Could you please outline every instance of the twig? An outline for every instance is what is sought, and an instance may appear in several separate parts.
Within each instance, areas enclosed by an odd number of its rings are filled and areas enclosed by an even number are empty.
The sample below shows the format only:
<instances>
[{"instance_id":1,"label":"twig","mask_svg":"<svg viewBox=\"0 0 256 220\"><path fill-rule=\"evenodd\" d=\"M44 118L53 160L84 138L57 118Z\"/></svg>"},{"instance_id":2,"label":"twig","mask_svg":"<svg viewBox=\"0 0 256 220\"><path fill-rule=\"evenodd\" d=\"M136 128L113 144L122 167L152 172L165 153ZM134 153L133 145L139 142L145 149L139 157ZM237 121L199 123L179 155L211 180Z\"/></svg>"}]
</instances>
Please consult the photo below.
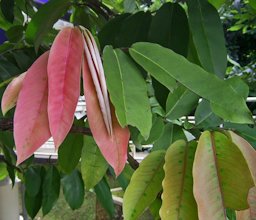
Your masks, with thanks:
<instances>
[{"instance_id":1,"label":"twig","mask_svg":"<svg viewBox=\"0 0 256 220\"><path fill-rule=\"evenodd\" d=\"M127 159L132 168L136 170L139 166L139 162L136 160L128 153L128 159Z\"/></svg>"}]
</instances>

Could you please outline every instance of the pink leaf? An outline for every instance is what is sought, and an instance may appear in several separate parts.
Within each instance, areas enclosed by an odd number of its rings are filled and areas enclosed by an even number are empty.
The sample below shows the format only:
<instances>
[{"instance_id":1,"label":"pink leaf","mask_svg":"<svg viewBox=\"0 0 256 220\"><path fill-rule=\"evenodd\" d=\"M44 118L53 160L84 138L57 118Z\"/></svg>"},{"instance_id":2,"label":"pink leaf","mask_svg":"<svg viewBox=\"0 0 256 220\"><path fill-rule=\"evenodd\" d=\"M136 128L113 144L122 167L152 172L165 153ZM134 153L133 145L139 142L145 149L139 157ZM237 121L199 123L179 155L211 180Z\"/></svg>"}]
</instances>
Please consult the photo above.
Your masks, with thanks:
<instances>
[{"instance_id":1,"label":"pink leaf","mask_svg":"<svg viewBox=\"0 0 256 220\"><path fill-rule=\"evenodd\" d=\"M26 72L23 73L19 75L20 76L14 78L9 84L6 89L3 95L1 103L1 107L3 115L4 115L11 109L15 106L18 98L18 96L22 86L23 80L26 74Z\"/></svg>"},{"instance_id":2,"label":"pink leaf","mask_svg":"<svg viewBox=\"0 0 256 220\"><path fill-rule=\"evenodd\" d=\"M112 120L113 130L110 136L108 132L104 122L103 116L97 95L89 67L86 59L84 59L83 66L83 73L84 89L85 97L87 112L87 116L92 134L103 155L109 164L113 167L115 172L117 176L120 174L124 167L127 159L127 150L130 134L128 128L122 128L119 124L115 115L113 107L111 112L112 114Z\"/></svg>"},{"instance_id":3,"label":"pink leaf","mask_svg":"<svg viewBox=\"0 0 256 220\"><path fill-rule=\"evenodd\" d=\"M81 67L83 51L83 42L82 35L79 29L75 28L67 27L60 31L60 32L55 39L51 48L49 57L48 66L49 90L48 113L50 128L51 133L53 137L56 149L58 148L65 138L69 131L72 125L74 119L74 115L78 100L80 92L80 87Z\"/></svg>"},{"instance_id":4,"label":"pink leaf","mask_svg":"<svg viewBox=\"0 0 256 220\"><path fill-rule=\"evenodd\" d=\"M23 82L22 88L19 95L15 112L14 119L14 138L18 157L17 164L19 164L25 160L29 157L43 144L51 137L50 133L47 112L48 82L47 84L47 64L49 52L45 52L42 56L40 56L28 70Z\"/></svg>"},{"instance_id":5,"label":"pink leaf","mask_svg":"<svg viewBox=\"0 0 256 220\"><path fill-rule=\"evenodd\" d=\"M92 79L95 87L99 102L105 125L109 134L113 133L112 132L112 124L111 113L108 95L105 77L102 63L98 49L95 41L91 33L86 29L82 27L84 37L84 41L85 57L87 60L89 69L91 73Z\"/></svg>"}]
</instances>

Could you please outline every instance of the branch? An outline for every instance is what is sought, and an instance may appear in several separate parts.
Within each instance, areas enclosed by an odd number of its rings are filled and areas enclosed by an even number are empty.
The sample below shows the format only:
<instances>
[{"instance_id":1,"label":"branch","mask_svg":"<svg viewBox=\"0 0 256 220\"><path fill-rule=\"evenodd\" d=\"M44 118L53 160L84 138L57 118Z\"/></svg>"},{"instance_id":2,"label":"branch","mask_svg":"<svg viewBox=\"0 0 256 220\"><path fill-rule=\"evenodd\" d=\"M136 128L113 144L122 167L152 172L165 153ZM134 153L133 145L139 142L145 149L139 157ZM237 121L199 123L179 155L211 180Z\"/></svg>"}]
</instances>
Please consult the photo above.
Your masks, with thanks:
<instances>
[{"instance_id":1,"label":"branch","mask_svg":"<svg viewBox=\"0 0 256 220\"><path fill-rule=\"evenodd\" d=\"M131 167L135 170L139 167L139 162L133 158L130 154L129 152L128 154L128 159L127 159Z\"/></svg>"}]
</instances>

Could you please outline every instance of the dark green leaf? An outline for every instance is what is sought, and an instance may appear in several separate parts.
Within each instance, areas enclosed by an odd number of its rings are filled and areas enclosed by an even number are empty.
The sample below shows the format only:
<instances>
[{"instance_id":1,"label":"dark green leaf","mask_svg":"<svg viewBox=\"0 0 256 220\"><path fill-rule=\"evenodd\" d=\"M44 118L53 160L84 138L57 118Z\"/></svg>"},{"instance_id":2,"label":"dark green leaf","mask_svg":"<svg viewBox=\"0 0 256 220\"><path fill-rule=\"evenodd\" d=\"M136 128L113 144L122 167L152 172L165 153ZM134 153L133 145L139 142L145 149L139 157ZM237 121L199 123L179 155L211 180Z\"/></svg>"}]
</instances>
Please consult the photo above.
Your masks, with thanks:
<instances>
[{"instance_id":1,"label":"dark green leaf","mask_svg":"<svg viewBox=\"0 0 256 220\"><path fill-rule=\"evenodd\" d=\"M49 213L57 200L59 196L60 186L60 177L59 172L56 168L55 166L51 166L46 172L45 177L43 183L43 188L42 186L43 194L42 207L43 215L45 215Z\"/></svg>"},{"instance_id":2,"label":"dark green leaf","mask_svg":"<svg viewBox=\"0 0 256 220\"><path fill-rule=\"evenodd\" d=\"M189 90L185 87L181 85L179 85L174 91L169 94L166 105L166 117L172 120L180 118L180 117L189 115L194 108L195 108L197 104L199 99L198 95L197 95Z\"/></svg>"},{"instance_id":3,"label":"dark green leaf","mask_svg":"<svg viewBox=\"0 0 256 220\"><path fill-rule=\"evenodd\" d=\"M236 212L234 210L227 208L226 211L228 219L229 220L236 220Z\"/></svg>"},{"instance_id":4,"label":"dark green leaf","mask_svg":"<svg viewBox=\"0 0 256 220\"><path fill-rule=\"evenodd\" d=\"M24 27L21 25L17 25L13 26L9 29L6 31L6 35L8 39L11 42L15 42L13 43L17 42L22 39L23 35Z\"/></svg>"},{"instance_id":5,"label":"dark green leaf","mask_svg":"<svg viewBox=\"0 0 256 220\"><path fill-rule=\"evenodd\" d=\"M13 54L14 57L16 62L17 62L18 66L22 72L28 71L27 70L32 64L34 60L35 59L33 59L28 55L22 51L21 50L19 51L15 51Z\"/></svg>"},{"instance_id":6,"label":"dark green leaf","mask_svg":"<svg viewBox=\"0 0 256 220\"><path fill-rule=\"evenodd\" d=\"M149 32L149 36L148 38L150 42L157 43L163 46L171 49L175 52L186 57L187 56L189 37L189 30L187 17L185 12L183 8L177 3L166 3L156 12L155 16L153 16Z\"/></svg>"},{"instance_id":7,"label":"dark green leaf","mask_svg":"<svg viewBox=\"0 0 256 220\"><path fill-rule=\"evenodd\" d=\"M68 8L70 5L70 1L68 0L52 0L47 3L40 7L40 8L37 13L33 16L31 21L29 23L26 32L26 37L27 41L33 43L37 51L43 39L52 27L55 22L59 19Z\"/></svg>"},{"instance_id":8,"label":"dark green leaf","mask_svg":"<svg viewBox=\"0 0 256 220\"><path fill-rule=\"evenodd\" d=\"M94 187L102 178L105 174L108 167L108 164L102 155L99 149L94 140L91 136L84 136L84 145L81 158L81 170L86 189L88 190Z\"/></svg>"},{"instance_id":9,"label":"dark green leaf","mask_svg":"<svg viewBox=\"0 0 256 220\"><path fill-rule=\"evenodd\" d=\"M21 73L21 71L12 63L6 60L2 59L0 61L0 82L2 82L11 78Z\"/></svg>"},{"instance_id":10,"label":"dark green leaf","mask_svg":"<svg viewBox=\"0 0 256 220\"><path fill-rule=\"evenodd\" d=\"M71 17L70 19L73 24L77 25L81 25L86 28L89 29L90 29L90 14L89 10L91 9L84 7L77 6L79 7L75 7L72 14L71 13Z\"/></svg>"},{"instance_id":11,"label":"dark green leaf","mask_svg":"<svg viewBox=\"0 0 256 220\"><path fill-rule=\"evenodd\" d=\"M154 200L152 204L151 204L149 208L150 212L154 218L154 220L161 220L160 216L159 215L159 211L161 207L162 203L162 200L159 198L158 198Z\"/></svg>"},{"instance_id":12,"label":"dark green leaf","mask_svg":"<svg viewBox=\"0 0 256 220\"><path fill-rule=\"evenodd\" d=\"M145 81L141 75L139 70L136 66L134 62L123 52L119 49L114 50L110 47L105 47L103 56L104 62L104 69L106 73L106 79L111 101L115 107L115 109L118 120L122 127L127 125L131 125L137 127L140 131L142 135L146 138L148 137L152 124L152 117L149 100L147 94L147 86Z\"/></svg>"},{"instance_id":13,"label":"dark green leaf","mask_svg":"<svg viewBox=\"0 0 256 220\"><path fill-rule=\"evenodd\" d=\"M218 9L227 1L225 0L208 0L208 2L209 2L217 9Z\"/></svg>"},{"instance_id":14,"label":"dark green leaf","mask_svg":"<svg viewBox=\"0 0 256 220\"><path fill-rule=\"evenodd\" d=\"M225 75L227 63L227 53L226 49L223 29L218 12L212 5L205 0L187 0L188 8L188 13L190 28L200 61L203 67L208 71L217 75L222 79Z\"/></svg>"},{"instance_id":15,"label":"dark green leaf","mask_svg":"<svg viewBox=\"0 0 256 220\"><path fill-rule=\"evenodd\" d=\"M126 164L123 170L119 176L118 175L117 180L124 191L127 187L128 187L129 183L134 171L130 166L131 165Z\"/></svg>"},{"instance_id":16,"label":"dark green leaf","mask_svg":"<svg viewBox=\"0 0 256 220\"><path fill-rule=\"evenodd\" d=\"M207 72L198 66L189 62L183 57L166 48L164 48L158 45L150 43L135 43L129 51L132 57L145 69L154 76L162 75L162 78L174 78L186 87L198 95L206 99L220 107L219 111L214 110L216 114L228 121L238 123L246 123L250 124L254 123L251 113L246 104L244 99L234 91L234 90L228 83L212 74ZM165 84L165 81L160 82Z\"/></svg>"},{"instance_id":17,"label":"dark green leaf","mask_svg":"<svg viewBox=\"0 0 256 220\"><path fill-rule=\"evenodd\" d=\"M68 134L64 141L61 145L58 151L58 161L62 170L67 173L69 173L74 170L77 165L79 161L81 156L81 152L83 147L83 136L80 134Z\"/></svg>"},{"instance_id":18,"label":"dark green leaf","mask_svg":"<svg viewBox=\"0 0 256 220\"><path fill-rule=\"evenodd\" d=\"M169 123L168 122L165 126L165 127L162 134L158 140L156 140L153 146L152 151L161 150L166 150L171 144L177 140L182 139L186 140L186 137L181 127L177 125Z\"/></svg>"},{"instance_id":19,"label":"dark green leaf","mask_svg":"<svg viewBox=\"0 0 256 220\"><path fill-rule=\"evenodd\" d=\"M14 0L1 0L1 10L6 19L10 22L13 23L14 19Z\"/></svg>"},{"instance_id":20,"label":"dark green leaf","mask_svg":"<svg viewBox=\"0 0 256 220\"><path fill-rule=\"evenodd\" d=\"M25 180L25 184L26 192L29 197L36 197L40 190L42 181L41 176L41 167L36 166L34 167L29 167L25 173L24 176Z\"/></svg>"},{"instance_id":21,"label":"dark green leaf","mask_svg":"<svg viewBox=\"0 0 256 220\"><path fill-rule=\"evenodd\" d=\"M95 192L97 196L97 198L106 211L107 211L111 218L114 216L115 210L113 201L111 192L108 184L105 178L103 178L94 188Z\"/></svg>"},{"instance_id":22,"label":"dark green leaf","mask_svg":"<svg viewBox=\"0 0 256 220\"><path fill-rule=\"evenodd\" d=\"M84 190L84 185L81 174L79 171L75 170L71 173L72 174L66 175L61 179L61 183L63 188L63 192L66 200L71 208L72 210L80 208L82 204L83 204L85 191Z\"/></svg>"},{"instance_id":23,"label":"dark green leaf","mask_svg":"<svg viewBox=\"0 0 256 220\"><path fill-rule=\"evenodd\" d=\"M42 191L41 191L35 196L30 196L26 191L25 194L24 198L26 210L29 216L33 219L34 219L34 218L37 214L41 207L42 203Z\"/></svg>"}]
</instances>

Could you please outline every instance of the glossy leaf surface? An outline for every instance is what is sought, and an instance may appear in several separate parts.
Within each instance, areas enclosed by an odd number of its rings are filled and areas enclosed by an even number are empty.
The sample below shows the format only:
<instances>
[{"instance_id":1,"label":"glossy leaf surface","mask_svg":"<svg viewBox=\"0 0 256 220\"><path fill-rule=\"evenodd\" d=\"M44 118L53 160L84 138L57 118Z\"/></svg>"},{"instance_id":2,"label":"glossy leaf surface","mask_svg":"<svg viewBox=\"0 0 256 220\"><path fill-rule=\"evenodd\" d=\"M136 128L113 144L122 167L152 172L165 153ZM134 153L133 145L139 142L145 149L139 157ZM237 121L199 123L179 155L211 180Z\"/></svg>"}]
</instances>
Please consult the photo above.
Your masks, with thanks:
<instances>
[{"instance_id":1,"label":"glossy leaf surface","mask_svg":"<svg viewBox=\"0 0 256 220\"><path fill-rule=\"evenodd\" d=\"M163 168L165 151L157 151L151 153L141 162L139 167L134 173L131 179L130 183L125 192L124 196L123 211L125 220L132 220L137 219L143 212L154 200L161 189L162 188L161 183L164 177L164 173Z\"/></svg>"},{"instance_id":2,"label":"glossy leaf surface","mask_svg":"<svg viewBox=\"0 0 256 220\"><path fill-rule=\"evenodd\" d=\"M119 122L122 127L129 125L137 127L146 139L149 135L152 124L152 116L149 101L147 94L147 85L140 72L133 61L123 52L119 49L114 50L110 47L105 47L103 59L104 59L104 67L106 74L107 84L109 89L110 97L112 102L115 107L116 114Z\"/></svg>"},{"instance_id":3,"label":"glossy leaf surface","mask_svg":"<svg viewBox=\"0 0 256 220\"><path fill-rule=\"evenodd\" d=\"M48 89L47 74L47 64L48 60L49 52L45 52L44 54L40 56L28 70L23 82L22 88L20 92L14 116L14 136L18 158L17 163L18 164L22 162L29 157L43 144L49 139L51 135L50 133L47 112Z\"/></svg>"},{"instance_id":4,"label":"glossy leaf surface","mask_svg":"<svg viewBox=\"0 0 256 220\"><path fill-rule=\"evenodd\" d=\"M135 43L129 51L134 60L138 63L154 77L161 75L162 79L174 78L190 90L213 103L222 107L226 111L219 112L223 118L232 122L241 123L253 123L251 114L242 97L235 92L229 85L228 83L220 79L214 75L207 72L198 66L191 63L181 56L168 49L152 43ZM161 83L165 84L165 79ZM229 109L225 107L229 105ZM226 96L223 96L224 92ZM206 82L211 82L210 84Z\"/></svg>"},{"instance_id":5,"label":"glossy leaf surface","mask_svg":"<svg viewBox=\"0 0 256 220\"><path fill-rule=\"evenodd\" d=\"M48 112L49 121L51 134L54 140L55 147L58 148L65 138L69 131L72 125L74 119L74 115L78 100L80 92L80 88L81 66L82 61L83 45L82 34L78 28L72 28L68 27L61 30L55 39L52 46L50 51L48 64L47 68L48 72L49 89Z\"/></svg>"},{"instance_id":6,"label":"glossy leaf surface","mask_svg":"<svg viewBox=\"0 0 256 220\"><path fill-rule=\"evenodd\" d=\"M193 163L196 147L196 142L187 143L183 140L178 140L171 145L168 149L165 156L165 162L164 166L165 176L162 183L163 187L162 200L162 205L160 211L160 215L162 220L189 219L194 220L198 220L197 211L197 206L193 194L193 184L192 169Z\"/></svg>"}]
</instances>

